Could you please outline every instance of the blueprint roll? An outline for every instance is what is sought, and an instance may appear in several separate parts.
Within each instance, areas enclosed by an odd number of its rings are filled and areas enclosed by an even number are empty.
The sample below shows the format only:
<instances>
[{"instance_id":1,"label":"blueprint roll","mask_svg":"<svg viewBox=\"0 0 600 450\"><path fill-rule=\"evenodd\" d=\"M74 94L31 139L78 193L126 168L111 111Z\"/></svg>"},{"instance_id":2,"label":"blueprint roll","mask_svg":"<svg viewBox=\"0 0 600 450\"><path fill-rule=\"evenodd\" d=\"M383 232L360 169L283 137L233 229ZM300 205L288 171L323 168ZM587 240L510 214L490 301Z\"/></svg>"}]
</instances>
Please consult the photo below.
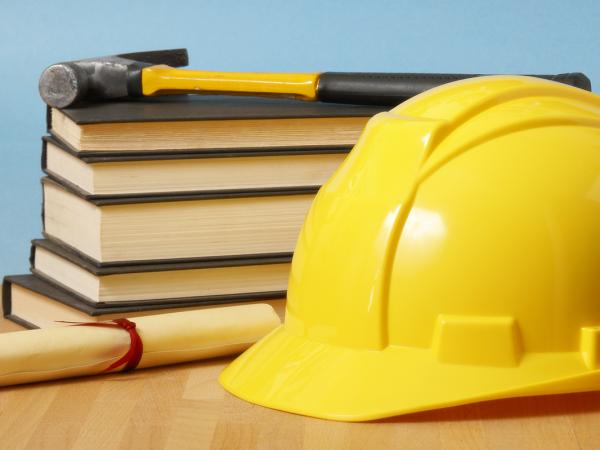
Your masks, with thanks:
<instances>
[{"instance_id":1,"label":"blueprint roll","mask_svg":"<svg viewBox=\"0 0 600 450\"><path fill-rule=\"evenodd\" d=\"M248 304L135 318L130 321L124 319L108 322L65 324L65 326L0 334L0 386L34 382L164 365L209 358L239 353L280 325L279 317L273 308L266 304Z\"/></svg>"}]
</instances>

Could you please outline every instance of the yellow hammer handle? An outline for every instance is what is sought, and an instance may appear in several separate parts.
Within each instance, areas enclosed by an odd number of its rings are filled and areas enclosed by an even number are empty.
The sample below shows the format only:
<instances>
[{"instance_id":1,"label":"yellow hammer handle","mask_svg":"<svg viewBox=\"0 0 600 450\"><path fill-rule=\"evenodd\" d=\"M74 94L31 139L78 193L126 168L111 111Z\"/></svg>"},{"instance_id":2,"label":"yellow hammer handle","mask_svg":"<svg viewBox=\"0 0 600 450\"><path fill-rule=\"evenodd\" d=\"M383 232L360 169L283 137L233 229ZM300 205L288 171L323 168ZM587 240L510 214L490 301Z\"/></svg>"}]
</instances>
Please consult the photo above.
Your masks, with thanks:
<instances>
[{"instance_id":1,"label":"yellow hammer handle","mask_svg":"<svg viewBox=\"0 0 600 450\"><path fill-rule=\"evenodd\" d=\"M267 95L293 97L308 100L315 100L317 96L317 85L320 74L268 73L222 72L198 71L172 68L168 66L152 66L142 69L142 87L143 95L148 96L166 92L189 93L219 93Z\"/></svg>"}]
</instances>

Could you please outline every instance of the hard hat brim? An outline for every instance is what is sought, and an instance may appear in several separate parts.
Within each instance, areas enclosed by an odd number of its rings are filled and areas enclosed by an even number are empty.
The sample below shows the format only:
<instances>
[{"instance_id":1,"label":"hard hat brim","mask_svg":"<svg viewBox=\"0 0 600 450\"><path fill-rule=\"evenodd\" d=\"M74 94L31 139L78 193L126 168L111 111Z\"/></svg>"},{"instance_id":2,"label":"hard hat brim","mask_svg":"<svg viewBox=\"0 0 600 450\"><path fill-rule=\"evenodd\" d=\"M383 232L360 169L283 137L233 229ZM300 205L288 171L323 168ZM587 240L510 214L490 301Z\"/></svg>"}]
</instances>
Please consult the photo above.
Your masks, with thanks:
<instances>
[{"instance_id":1,"label":"hard hat brim","mask_svg":"<svg viewBox=\"0 0 600 450\"><path fill-rule=\"evenodd\" d=\"M382 350L357 350L320 343L292 334L282 325L235 360L220 376L222 386L237 397L266 407L319 418L343 421L367 421L404 414L480 401L511 397L600 390L600 370L589 370L578 352L528 354L514 367L472 366L440 363L429 349L390 346Z\"/></svg>"}]
</instances>

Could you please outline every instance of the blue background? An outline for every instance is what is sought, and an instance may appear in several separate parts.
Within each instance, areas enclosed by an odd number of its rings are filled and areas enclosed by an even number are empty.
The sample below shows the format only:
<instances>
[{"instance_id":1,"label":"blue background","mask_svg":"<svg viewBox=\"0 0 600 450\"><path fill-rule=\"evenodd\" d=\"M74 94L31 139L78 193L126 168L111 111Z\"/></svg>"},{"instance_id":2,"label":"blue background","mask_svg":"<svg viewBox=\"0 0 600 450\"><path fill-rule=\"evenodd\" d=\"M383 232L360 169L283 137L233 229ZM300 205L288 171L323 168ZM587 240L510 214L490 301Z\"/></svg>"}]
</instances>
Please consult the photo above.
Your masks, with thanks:
<instances>
[{"instance_id":1,"label":"blue background","mask_svg":"<svg viewBox=\"0 0 600 450\"><path fill-rule=\"evenodd\" d=\"M93 2L52 0L9 2L0 0L0 184L0 274L23 272L28 270L29 239L40 236L40 137L45 131L45 109L37 93L37 79L42 70L53 62L123 52L180 47L189 48L192 67L210 70L287 71L381 71L511 73L551 73L582 71L589 75L597 93L600 85L600 1L466 1L462 0L446 1L273 1L148 1L106 0Z\"/></svg>"}]
</instances>

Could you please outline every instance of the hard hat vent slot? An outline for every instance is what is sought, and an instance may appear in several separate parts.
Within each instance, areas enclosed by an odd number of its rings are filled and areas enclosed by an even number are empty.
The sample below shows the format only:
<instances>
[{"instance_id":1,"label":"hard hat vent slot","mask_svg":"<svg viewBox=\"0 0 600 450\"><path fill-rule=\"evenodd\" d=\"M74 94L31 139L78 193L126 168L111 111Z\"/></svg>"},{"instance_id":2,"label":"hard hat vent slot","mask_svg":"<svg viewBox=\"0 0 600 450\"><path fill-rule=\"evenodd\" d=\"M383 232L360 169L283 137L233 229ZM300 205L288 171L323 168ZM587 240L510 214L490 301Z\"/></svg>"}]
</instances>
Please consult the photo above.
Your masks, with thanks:
<instances>
[{"instance_id":1,"label":"hard hat vent slot","mask_svg":"<svg viewBox=\"0 0 600 450\"><path fill-rule=\"evenodd\" d=\"M443 363L490 366L499 367L513 367L518 365L522 355L522 345L520 333L517 321L513 317L481 316L438 315L433 340L432 348L438 360Z\"/></svg>"}]
</instances>

